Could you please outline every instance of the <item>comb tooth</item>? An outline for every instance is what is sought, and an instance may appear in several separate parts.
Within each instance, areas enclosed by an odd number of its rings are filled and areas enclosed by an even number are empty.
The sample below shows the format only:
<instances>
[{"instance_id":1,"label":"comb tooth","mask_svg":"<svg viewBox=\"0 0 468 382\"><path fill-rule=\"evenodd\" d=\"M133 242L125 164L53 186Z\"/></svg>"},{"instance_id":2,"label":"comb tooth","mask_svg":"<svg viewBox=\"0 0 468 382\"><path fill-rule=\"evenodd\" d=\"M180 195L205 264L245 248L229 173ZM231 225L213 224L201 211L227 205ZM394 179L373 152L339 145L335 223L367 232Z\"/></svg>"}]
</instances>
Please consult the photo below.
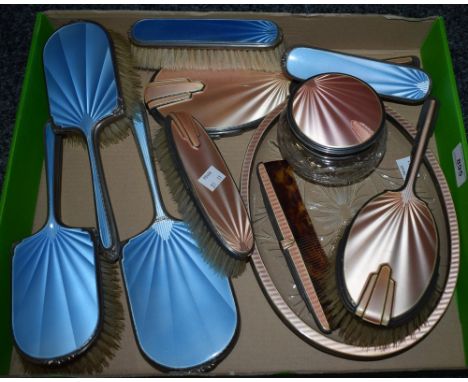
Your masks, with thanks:
<instances>
[{"instance_id":1,"label":"comb tooth","mask_svg":"<svg viewBox=\"0 0 468 382\"><path fill-rule=\"evenodd\" d=\"M314 254L315 250L311 249L305 249L300 245L297 246L300 248L304 263L312 279L319 281L323 280L327 273L329 267L329 263L326 258L322 256L318 256Z\"/></svg>"},{"instance_id":2,"label":"comb tooth","mask_svg":"<svg viewBox=\"0 0 468 382\"><path fill-rule=\"evenodd\" d=\"M311 252L311 256L310 260L313 260L325 263L328 263L328 259L326 257L325 253L321 244L316 236L314 235L315 236L311 238L305 237L307 238L300 238L296 239L297 242L300 247L306 250L313 250L313 252Z\"/></svg>"}]
</instances>

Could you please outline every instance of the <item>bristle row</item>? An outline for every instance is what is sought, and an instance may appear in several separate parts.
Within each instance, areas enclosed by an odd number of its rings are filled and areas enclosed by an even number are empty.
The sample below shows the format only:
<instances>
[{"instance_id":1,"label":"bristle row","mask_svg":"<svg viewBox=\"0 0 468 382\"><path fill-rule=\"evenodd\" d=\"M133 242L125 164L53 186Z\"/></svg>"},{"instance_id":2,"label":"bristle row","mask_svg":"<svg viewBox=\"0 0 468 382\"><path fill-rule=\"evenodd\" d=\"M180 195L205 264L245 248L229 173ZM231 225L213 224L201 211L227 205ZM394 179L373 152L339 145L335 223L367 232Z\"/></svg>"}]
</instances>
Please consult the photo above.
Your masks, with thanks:
<instances>
[{"instance_id":1,"label":"bristle row","mask_svg":"<svg viewBox=\"0 0 468 382\"><path fill-rule=\"evenodd\" d=\"M125 115L131 120L140 107L140 96L142 92L142 87L140 78L135 68L136 64L131 53L131 49L130 44L127 38L113 31L109 31L115 54L117 74L120 84L121 95L124 103Z\"/></svg>"},{"instance_id":2,"label":"bristle row","mask_svg":"<svg viewBox=\"0 0 468 382\"><path fill-rule=\"evenodd\" d=\"M441 286L437 286L417 315L409 322L396 327L389 327L377 326L366 322L347 310L342 301L337 287L335 265L336 261L335 257L331 259L331 266L326 276L326 283L324 288L319 294L319 298L323 305L332 328L337 330L340 337L345 343L362 347L373 347L386 348L395 346L405 338L426 322L427 319L439 301L443 289Z\"/></svg>"},{"instance_id":3,"label":"bristle row","mask_svg":"<svg viewBox=\"0 0 468 382\"><path fill-rule=\"evenodd\" d=\"M132 126L132 121L125 116L117 120L116 120L109 125L104 127L101 131L99 137L100 146L105 147L119 142L126 138L129 134L131 130Z\"/></svg>"},{"instance_id":4,"label":"bristle row","mask_svg":"<svg viewBox=\"0 0 468 382\"><path fill-rule=\"evenodd\" d=\"M244 270L246 265L245 261L235 259L229 256L225 250L220 246L209 229L198 211L196 206L186 189L176 168L170 152L164 128L160 128L156 134L154 140L154 146L155 156L160 164L162 170L164 174L172 196L177 203L179 213L183 216L183 220L187 223L206 261L215 269L220 272L229 276L235 277L241 274Z\"/></svg>"},{"instance_id":5,"label":"bristle row","mask_svg":"<svg viewBox=\"0 0 468 382\"><path fill-rule=\"evenodd\" d=\"M137 65L142 68L156 70L162 68L173 70L224 70L228 69L239 70L255 70L273 72L281 71L281 59L284 52L284 46L281 44L274 48L266 49L206 49L184 48L166 48L144 47L131 45L132 54Z\"/></svg>"},{"instance_id":6,"label":"bristle row","mask_svg":"<svg viewBox=\"0 0 468 382\"><path fill-rule=\"evenodd\" d=\"M115 144L125 139L129 134L131 130L132 122L130 119L125 116L122 116L114 121L108 125L103 127L100 133L99 138L99 147L102 148ZM69 145L72 147L78 147L87 148L86 142L83 136L76 132L71 131L67 133L64 137L64 144Z\"/></svg>"},{"instance_id":7,"label":"bristle row","mask_svg":"<svg viewBox=\"0 0 468 382\"><path fill-rule=\"evenodd\" d=\"M117 349L119 349L121 337L124 326L124 314L123 307L120 300L122 292L118 276L119 269L117 264L110 264L102 256L100 260L101 285L102 289L101 310L102 318L100 331L96 340L83 354L64 360L58 364L53 364L46 366L33 364L22 358L22 362L26 373L39 375L54 374L61 374L76 375L101 373L105 367L109 366L109 362L114 356Z\"/></svg>"},{"instance_id":8,"label":"bristle row","mask_svg":"<svg viewBox=\"0 0 468 382\"><path fill-rule=\"evenodd\" d=\"M120 94L123 101L124 115L103 128L99 137L99 141L101 147L116 143L124 139L128 136L131 129L133 119L135 115L140 109L140 96L142 92L142 87L139 75L135 69L136 65L131 54L130 44L125 37L115 32L109 31L114 49L116 63L115 64L120 87Z\"/></svg>"}]
</instances>

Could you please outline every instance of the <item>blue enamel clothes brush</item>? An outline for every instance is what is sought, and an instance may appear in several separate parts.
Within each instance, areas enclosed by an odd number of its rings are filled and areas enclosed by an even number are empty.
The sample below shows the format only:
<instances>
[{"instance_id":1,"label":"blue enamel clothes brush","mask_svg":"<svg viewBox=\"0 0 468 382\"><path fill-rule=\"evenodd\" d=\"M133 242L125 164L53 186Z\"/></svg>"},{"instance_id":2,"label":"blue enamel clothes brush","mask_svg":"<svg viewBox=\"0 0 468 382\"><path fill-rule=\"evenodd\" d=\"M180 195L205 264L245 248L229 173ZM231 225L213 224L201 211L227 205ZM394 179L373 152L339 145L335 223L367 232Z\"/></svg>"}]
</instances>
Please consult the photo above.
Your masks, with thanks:
<instances>
[{"instance_id":1,"label":"blue enamel clothes brush","mask_svg":"<svg viewBox=\"0 0 468 382\"><path fill-rule=\"evenodd\" d=\"M112 142L120 139L126 135L131 127L131 118L138 103L138 80L134 73L132 63L128 62L129 52L125 52L125 42L121 42L116 34L111 41L108 34L99 25L88 22L77 22L62 27L51 36L44 49L43 57L50 112L55 126L69 132L80 133L87 145L91 168L98 230L101 245L110 261L116 261L120 254L119 238L105 182L99 151L100 144Z\"/></svg>"},{"instance_id":2,"label":"blue enamel clothes brush","mask_svg":"<svg viewBox=\"0 0 468 382\"><path fill-rule=\"evenodd\" d=\"M204 369L213 367L220 358L224 356L236 333L238 322L237 308L228 278L220 275L204 260L188 226L183 222L169 217L163 206L152 162L145 123L141 114L141 119L134 119L134 134L141 153L154 202L155 216L153 223L143 232L131 239L123 247L121 264L136 338L143 355L153 363L166 369Z\"/></svg>"},{"instance_id":3,"label":"blue enamel clothes brush","mask_svg":"<svg viewBox=\"0 0 468 382\"><path fill-rule=\"evenodd\" d=\"M61 138L55 136L50 123L45 128L46 172L48 195L48 218L42 229L35 234L23 240L15 246L12 264L12 328L15 345L25 361L24 365L27 372L45 373L52 370L71 373L99 371L118 345L123 317L123 309L119 302L116 303L106 290L118 291L118 285L112 277L99 277L99 271L109 274L109 266L98 260L93 233L85 229L65 227L56 216L59 203L59 175L61 148ZM109 314L113 317L113 321L109 322Z\"/></svg>"},{"instance_id":4,"label":"blue enamel clothes brush","mask_svg":"<svg viewBox=\"0 0 468 382\"><path fill-rule=\"evenodd\" d=\"M225 19L156 19L140 19L131 28L129 35L132 45L132 53L138 65L146 69L158 69L162 68L178 70L183 69L208 69L215 70L222 69L255 70L279 72L281 69L280 62L284 49L282 43L282 34L277 24L269 20Z\"/></svg>"},{"instance_id":5,"label":"blue enamel clothes brush","mask_svg":"<svg viewBox=\"0 0 468 382\"><path fill-rule=\"evenodd\" d=\"M381 97L391 101L412 104L421 103L429 96L431 89L431 80L427 73L416 67L408 65L401 65L384 61L310 47L296 47L287 51L283 58L283 70L291 77L297 80L305 80L311 77L328 72L335 72L350 75L358 78L369 84Z\"/></svg>"}]
</instances>

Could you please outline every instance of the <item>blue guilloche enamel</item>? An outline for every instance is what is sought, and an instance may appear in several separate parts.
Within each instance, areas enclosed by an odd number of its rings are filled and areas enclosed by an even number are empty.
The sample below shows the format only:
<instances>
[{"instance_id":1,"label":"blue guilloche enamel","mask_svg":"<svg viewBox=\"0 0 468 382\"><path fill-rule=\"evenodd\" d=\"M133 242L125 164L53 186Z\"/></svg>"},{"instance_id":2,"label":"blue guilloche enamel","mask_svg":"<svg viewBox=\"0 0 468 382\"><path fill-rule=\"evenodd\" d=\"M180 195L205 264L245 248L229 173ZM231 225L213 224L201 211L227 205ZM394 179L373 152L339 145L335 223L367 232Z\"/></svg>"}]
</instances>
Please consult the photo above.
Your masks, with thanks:
<instances>
[{"instance_id":1,"label":"blue guilloche enamel","mask_svg":"<svg viewBox=\"0 0 468 382\"><path fill-rule=\"evenodd\" d=\"M297 79L304 80L317 75L330 72L342 73L356 77L367 83L381 96L411 102L421 102L429 95L431 84L429 76L422 70L409 66L392 64L384 61L380 61L318 49L306 47L293 48L286 56L285 67L288 74Z\"/></svg>"},{"instance_id":2,"label":"blue guilloche enamel","mask_svg":"<svg viewBox=\"0 0 468 382\"><path fill-rule=\"evenodd\" d=\"M77 22L63 27L56 31L49 39L44 48L43 57L50 112L53 121L57 128L78 129L84 134L88 144L88 150L92 173L98 228L103 247L107 249L111 247L114 240L110 231L110 226L104 200L102 185L97 167L96 150L93 135L97 124L106 118L113 116L119 108L119 98L110 42L106 32L97 24L86 22Z\"/></svg>"},{"instance_id":3,"label":"blue guilloche enamel","mask_svg":"<svg viewBox=\"0 0 468 382\"><path fill-rule=\"evenodd\" d=\"M134 43L141 45L167 45L171 46L210 45L259 46L274 46L278 41L280 34L278 26L273 22L266 20L246 20L224 19L146 19L137 21L132 27L131 32L131 37Z\"/></svg>"},{"instance_id":4,"label":"blue guilloche enamel","mask_svg":"<svg viewBox=\"0 0 468 382\"><path fill-rule=\"evenodd\" d=\"M122 250L122 268L136 337L141 349L148 358L155 363L170 369L188 369L213 362L226 350L232 341L236 331L238 322L237 309L229 279L216 271L205 261L187 224L169 217L165 213L160 196L147 141L146 130L141 118L134 118L134 132L141 151L154 201L156 218L152 225L142 233L129 240Z\"/></svg>"},{"instance_id":5,"label":"blue guilloche enamel","mask_svg":"<svg viewBox=\"0 0 468 382\"><path fill-rule=\"evenodd\" d=\"M59 224L54 213L54 188L55 176L54 172L55 162L54 153L55 137L50 124L46 128L46 163L49 200L49 214L47 222L41 230L20 242L15 248L12 263L12 327L15 343L24 354L39 361L46 362L71 356L80 351L90 343L97 332L100 312L99 306L97 276L94 245L90 233L82 229L65 227Z\"/></svg>"}]
</instances>

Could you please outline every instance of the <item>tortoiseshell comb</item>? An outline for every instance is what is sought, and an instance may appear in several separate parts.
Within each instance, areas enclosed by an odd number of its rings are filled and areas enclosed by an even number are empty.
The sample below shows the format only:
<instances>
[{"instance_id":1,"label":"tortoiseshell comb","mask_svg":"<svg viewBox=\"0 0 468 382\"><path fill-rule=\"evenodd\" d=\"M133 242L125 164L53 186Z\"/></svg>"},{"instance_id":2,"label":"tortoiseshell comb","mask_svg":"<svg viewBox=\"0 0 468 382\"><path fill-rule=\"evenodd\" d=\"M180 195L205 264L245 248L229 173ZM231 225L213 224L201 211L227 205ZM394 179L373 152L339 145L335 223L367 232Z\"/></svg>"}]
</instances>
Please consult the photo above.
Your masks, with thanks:
<instances>
[{"instance_id":1,"label":"tortoiseshell comb","mask_svg":"<svg viewBox=\"0 0 468 382\"><path fill-rule=\"evenodd\" d=\"M326 274L330 265L317 236L301 196L290 165L284 160L259 163L257 169L266 208L269 214L282 249L295 282L309 310L313 315L320 330L327 333L331 331L330 326L317 293L322 287L320 282Z\"/></svg>"}]
</instances>

